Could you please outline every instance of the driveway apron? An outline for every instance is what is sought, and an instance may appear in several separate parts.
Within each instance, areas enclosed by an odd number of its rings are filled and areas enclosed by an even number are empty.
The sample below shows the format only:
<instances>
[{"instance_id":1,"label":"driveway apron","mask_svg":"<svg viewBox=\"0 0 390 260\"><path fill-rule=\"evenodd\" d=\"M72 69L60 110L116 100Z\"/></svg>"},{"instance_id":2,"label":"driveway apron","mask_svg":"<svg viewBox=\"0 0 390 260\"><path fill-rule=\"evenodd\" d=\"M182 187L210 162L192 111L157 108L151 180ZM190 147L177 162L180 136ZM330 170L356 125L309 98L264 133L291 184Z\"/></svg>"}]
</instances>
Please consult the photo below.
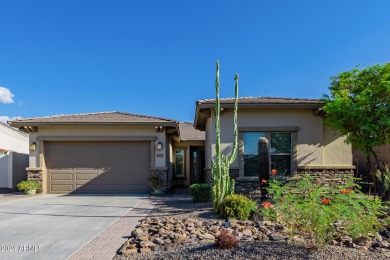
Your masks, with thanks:
<instances>
[{"instance_id":1,"label":"driveway apron","mask_svg":"<svg viewBox=\"0 0 390 260\"><path fill-rule=\"evenodd\" d=\"M0 203L0 259L66 259L127 212L138 205L146 195L117 195L113 196L97 195L43 195L35 197L19 199Z\"/></svg>"}]
</instances>

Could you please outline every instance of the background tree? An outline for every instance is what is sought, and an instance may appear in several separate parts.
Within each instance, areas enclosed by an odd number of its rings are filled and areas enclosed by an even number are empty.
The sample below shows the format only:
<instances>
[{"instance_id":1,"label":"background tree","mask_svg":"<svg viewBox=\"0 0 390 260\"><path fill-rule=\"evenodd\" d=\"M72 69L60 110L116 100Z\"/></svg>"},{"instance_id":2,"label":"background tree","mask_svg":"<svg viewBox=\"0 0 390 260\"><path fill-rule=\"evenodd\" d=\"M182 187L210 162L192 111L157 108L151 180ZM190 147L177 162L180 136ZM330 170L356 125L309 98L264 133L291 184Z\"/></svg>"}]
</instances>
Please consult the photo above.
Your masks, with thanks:
<instances>
[{"instance_id":1,"label":"background tree","mask_svg":"<svg viewBox=\"0 0 390 260\"><path fill-rule=\"evenodd\" d=\"M324 100L326 104L323 108L325 112L325 123L331 126L347 136L346 141L362 151L366 154L371 176L374 182L374 189L376 189L376 182L375 171L380 167L377 156L373 148L376 146L390 143L390 62L383 65L376 65L360 69L357 67L349 71L340 73L336 76L331 77L330 92L330 96L324 95Z\"/></svg>"}]
</instances>

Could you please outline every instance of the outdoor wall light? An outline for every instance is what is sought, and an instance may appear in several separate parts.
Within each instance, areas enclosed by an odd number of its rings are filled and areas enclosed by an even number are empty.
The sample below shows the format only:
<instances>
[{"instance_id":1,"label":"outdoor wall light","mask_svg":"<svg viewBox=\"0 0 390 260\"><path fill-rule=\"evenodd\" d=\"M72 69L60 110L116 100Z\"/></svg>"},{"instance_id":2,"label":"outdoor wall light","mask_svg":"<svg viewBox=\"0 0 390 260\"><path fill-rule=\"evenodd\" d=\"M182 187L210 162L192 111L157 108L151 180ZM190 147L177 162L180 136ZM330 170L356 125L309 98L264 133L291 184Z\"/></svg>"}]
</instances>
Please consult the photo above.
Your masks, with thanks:
<instances>
[{"instance_id":1,"label":"outdoor wall light","mask_svg":"<svg viewBox=\"0 0 390 260\"><path fill-rule=\"evenodd\" d=\"M36 142L32 142L29 147L29 150L32 151L36 151L37 146Z\"/></svg>"},{"instance_id":2,"label":"outdoor wall light","mask_svg":"<svg viewBox=\"0 0 390 260\"><path fill-rule=\"evenodd\" d=\"M163 132L163 126L157 126L155 127L156 131L157 132Z\"/></svg>"},{"instance_id":3,"label":"outdoor wall light","mask_svg":"<svg viewBox=\"0 0 390 260\"><path fill-rule=\"evenodd\" d=\"M162 150L163 146L162 142L158 142L157 145L157 150Z\"/></svg>"}]
</instances>

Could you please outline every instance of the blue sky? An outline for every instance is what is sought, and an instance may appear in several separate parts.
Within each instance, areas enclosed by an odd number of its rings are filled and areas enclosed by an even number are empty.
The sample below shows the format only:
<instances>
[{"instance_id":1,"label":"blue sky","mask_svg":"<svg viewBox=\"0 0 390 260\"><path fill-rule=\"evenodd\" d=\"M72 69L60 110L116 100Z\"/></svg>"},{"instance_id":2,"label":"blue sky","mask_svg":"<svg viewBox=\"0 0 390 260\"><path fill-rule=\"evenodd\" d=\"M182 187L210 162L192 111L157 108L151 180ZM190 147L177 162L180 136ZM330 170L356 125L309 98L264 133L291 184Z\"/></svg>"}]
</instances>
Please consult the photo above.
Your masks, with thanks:
<instances>
[{"instance_id":1,"label":"blue sky","mask_svg":"<svg viewBox=\"0 0 390 260\"><path fill-rule=\"evenodd\" d=\"M63 114L109 111L119 111L164 117L193 122L196 100L214 97L215 60L221 60L221 97L231 97L234 92L234 73L240 73L240 96L263 96L317 98L328 92L329 77L360 64L362 67L390 61L390 0L362 1L358 0L296 1L199 1L145 1L96 1L92 0L42 1L0 0L0 120L15 117L30 117Z\"/></svg>"}]
</instances>

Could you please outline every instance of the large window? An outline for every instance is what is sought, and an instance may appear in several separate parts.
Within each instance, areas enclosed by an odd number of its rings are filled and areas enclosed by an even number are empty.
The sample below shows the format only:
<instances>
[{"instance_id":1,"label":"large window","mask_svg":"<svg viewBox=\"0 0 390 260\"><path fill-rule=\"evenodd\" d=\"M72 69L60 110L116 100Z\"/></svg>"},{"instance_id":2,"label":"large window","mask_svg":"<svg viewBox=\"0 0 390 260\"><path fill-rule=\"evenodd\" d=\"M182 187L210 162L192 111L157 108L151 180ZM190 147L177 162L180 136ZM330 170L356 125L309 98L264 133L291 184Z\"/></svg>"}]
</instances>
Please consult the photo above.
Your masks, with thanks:
<instances>
[{"instance_id":1,"label":"large window","mask_svg":"<svg viewBox=\"0 0 390 260\"><path fill-rule=\"evenodd\" d=\"M244 176L248 177L255 176L259 175L258 145L258 141L260 137L265 137L270 140L271 169L276 169L279 175L289 175L291 172L292 147L291 144L291 133L267 132L243 132L243 146L244 154L243 152L244 160Z\"/></svg>"},{"instance_id":2,"label":"large window","mask_svg":"<svg viewBox=\"0 0 390 260\"><path fill-rule=\"evenodd\" d=\"M265 137L265 133L263 132L246 132L243 134L244 154L244 175L247 176L259 176L259 172L258 151L258 141L260 137Z\"/></svg>"},{"instance_id":3,"label":"large window","mask_svg":"<svg viewBox=\"0 0 390 260\"><path fill-rule=\"evenodd\" d=\"M185 150L183 149L179 149L175 150L175 177L185 177Z\"/></svg>"}]
</instances>

